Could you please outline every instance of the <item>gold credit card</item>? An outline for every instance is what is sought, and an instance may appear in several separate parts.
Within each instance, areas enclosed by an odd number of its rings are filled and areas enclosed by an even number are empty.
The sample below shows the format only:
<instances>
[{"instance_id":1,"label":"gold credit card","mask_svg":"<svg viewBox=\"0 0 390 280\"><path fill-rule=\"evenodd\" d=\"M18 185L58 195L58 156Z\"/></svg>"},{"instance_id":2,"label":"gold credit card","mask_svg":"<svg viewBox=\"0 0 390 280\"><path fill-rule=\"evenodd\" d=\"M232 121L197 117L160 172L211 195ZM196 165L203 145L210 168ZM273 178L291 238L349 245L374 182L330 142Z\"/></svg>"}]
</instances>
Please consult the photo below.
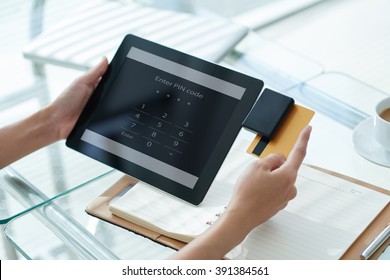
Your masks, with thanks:
<instances>
[{"instance_id":1,"label":"gold credit card","mask_svg":"<svg viewBox=\"0 0 390 280\"><path fill-rule=\"evenodd\" d=\"M280 153L288 157L288 156L296 141L302 129L307 126L314 115L314 111L311 110L296 104L294 104L281 124L276 133L271 140L266 139L262 139L262 136L258 134L252 142L247 151L248 153L261 158L265 157L273 153Z\"/></svg>"}]
</instances>

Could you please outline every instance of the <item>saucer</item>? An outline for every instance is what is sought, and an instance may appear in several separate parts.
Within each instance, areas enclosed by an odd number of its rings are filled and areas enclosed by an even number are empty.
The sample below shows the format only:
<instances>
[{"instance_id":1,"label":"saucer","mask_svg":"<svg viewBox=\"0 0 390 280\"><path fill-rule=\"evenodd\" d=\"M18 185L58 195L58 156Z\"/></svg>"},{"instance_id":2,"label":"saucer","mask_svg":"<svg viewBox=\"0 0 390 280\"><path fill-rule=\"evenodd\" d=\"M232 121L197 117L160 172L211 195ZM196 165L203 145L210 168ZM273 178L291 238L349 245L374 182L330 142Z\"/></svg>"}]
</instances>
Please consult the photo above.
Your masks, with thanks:
<instances>
[{"instance_id":1,"label":"saucer","mask_svg":"<svg viewBox=\"0 0 390 280\"><path fill-rule=\"evenodd\" d=\"M390 167L390 152L388 152L376 141L374 137L374 133L373 118L369 118L358 124L355 128L353 132L353 142L355 150L363 157L368 160L372 162L386 167Z\"/></svg>"}]
</instances>

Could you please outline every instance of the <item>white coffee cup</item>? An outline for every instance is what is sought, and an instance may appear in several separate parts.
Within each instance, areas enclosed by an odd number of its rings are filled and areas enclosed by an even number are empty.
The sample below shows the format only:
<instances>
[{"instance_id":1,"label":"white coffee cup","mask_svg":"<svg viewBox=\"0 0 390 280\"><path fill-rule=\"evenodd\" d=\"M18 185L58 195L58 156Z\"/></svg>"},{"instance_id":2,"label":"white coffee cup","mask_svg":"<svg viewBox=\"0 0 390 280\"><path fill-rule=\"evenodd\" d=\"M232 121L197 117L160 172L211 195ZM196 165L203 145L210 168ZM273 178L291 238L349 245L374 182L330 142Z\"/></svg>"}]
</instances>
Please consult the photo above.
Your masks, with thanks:
<instances>
[{"instance_id":1,"label":"white coffee cup","mask_svg":"<svg viewBox=\"0 0 390 280\"><path fill-rule=\"evenodd\" d=\"M383 148L388 152L390 152L390 115L389 117L390 111L390 97L389 97L382 100L377 104L375 108L374 125L374 135L377 142L382 145ZM386 114L383 113L386 111Z\"/></svg>"}]
</instances>

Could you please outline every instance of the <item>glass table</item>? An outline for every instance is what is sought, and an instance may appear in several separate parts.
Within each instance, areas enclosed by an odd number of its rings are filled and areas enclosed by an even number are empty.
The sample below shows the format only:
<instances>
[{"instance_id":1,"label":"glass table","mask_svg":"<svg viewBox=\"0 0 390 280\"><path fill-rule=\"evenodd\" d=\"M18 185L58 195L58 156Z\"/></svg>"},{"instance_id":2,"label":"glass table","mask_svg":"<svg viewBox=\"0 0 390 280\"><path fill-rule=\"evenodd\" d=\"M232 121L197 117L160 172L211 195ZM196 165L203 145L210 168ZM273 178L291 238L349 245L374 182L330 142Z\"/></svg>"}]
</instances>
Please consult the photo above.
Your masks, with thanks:
<instances>
[{"instance_id":1,"label":"glass table","mask_svg":"<svg viewBox=\"0 0 390 280\"><path fill-rule=\"evenodd\" d=\"M23 256L29 259L135 259L139 257L161 259L166 258L175 251L163 246L156 246L154 242L108 223L87 215L84 211L85 207L113 183L124 174L115 171L91 182L65 195L59 197L31 211L20 220L16 218L11 222L23 227L23 231L7 226L6 231L11 237L11 242ZM24 242L18 239L25 235L29 234L29 239Z\"/></svg>"},{"instance_id":2,"label":"glass table","mask_svg":"<svg viewBox=\"0 0 390 280\"><path fill-rule=\"evenodd\" d=\"M13 218L24 212L61 194L67 192L101 176L110 173L113 169L69 149L65 146L64 142L60 141L34 153L16 162L10 166L0 170L0 203L1 207L0 214L0 224L4 224Z\"/></svg>"},{"instance_id":3,"label":"glass table","mask_svg":"<svg viewBox=\"0 0 390 280\"><path fill-rule=\"evenodd\" d=\"M62 141L37 152L0 171L0 223L8 223L5 227L5 236L22 255L28 259L158 259L165 258L173 253L171 249L86 214L84 210L88 204L119 178L123 174L66 148ZM390 173L387 169L367 161L356 153L352 144L353 129L361 122L370 117L373 104L387 95L341 73L324 73L321 65L283 47L250 32L219 64L232 68L264 80L265 86L282 92L295 98L296 102L313 109L317 112L312 122L314 128L306 159L306 163L320 166L389 189ZM245 147L252 140L244 132L240 144ZM356 99L356 94L362 97ZM367 101L364 96L370 96Z\"/></svg>"},{"instance_id":4,"label":"glass table","mask_svg":"<svg viewBox=\"0 0 390 280\"><path fill-rule=\"evenodd\" d=\"M8 223L5 229L5 235L24 257L31 259L162 259L174 254L173 250L136 234L86 214L84 210L87 206L91 202L124 174L114 171L60 196L22 215ZM289 89L284 92L294 97L297 102L316 110L316 115L312 121L313 131L305 162L327 168L359 179L389 189L390 173L387 168L372 163L359 156L355 151L352 142L353 127L370 116L370 104L356 100L343 100L342 93L349 91L369 93L374 100L383 98L384 94L340 73L325 73ZM254 135L242 129L235 144L245 151Z\"/></svg>"},{"instance_id":5,"label":"glass table","mask_svg":"<svg viewBox=\"0 0 390 280\"><path fill-rule=\"evenodd\" d=\"M0 191L0 201L3 207L0 211L0 223L4 224L21 213L74 188L82 185L112 171L112 169L108 167L67 148L63 141L51 145L32 154L18 161L0 172L0 184L3 186ZM287 49L269 40L262 38L254 33L250 33L225 57L220 64L259 78L264 81L266 87L283 92L322 73L323 69L321 65ZM24 182L24 191L21 191L15 182L15 177ZM31 193L36 193L34 202L29 197ZM300 67L293 66L300 65Z\"/></svg>"},{"instance_id":6,"label":"glass table","mask_svg":"<svg viewBox=\"0 0 390 280\"><path fill-rule=\"evenodd\" d=\"M59 203L59 208L66 208L63 203L67 201L72 189L78 189L77 192L81 192L85 185L98 184L99 178L113 172L111 168L66 148L64 143L60 141L21 160L1 171L2 196L3 208L0 213L1 221L5 223L25 212L39 213L44 206L58 196L55 203ZM266 86L283 92L323 72L322 65L309 60L253 33L249 33L221 63L224 66L234 68L238 70L260 78L265 82ZM28 258L44 258L31 252L26 253L23 246L11 236L12 243ZM69 258L77 256L81 257L85 254L71 253L64 253ZM81 204L83 208L93 198L89 197ZM98 258L112 258L114 255L98 255ZM17 233L20 231L8 228L7 232ZM69 210L77 205L71 203ZM290 65L301 65L297 68ZM19 220L15 218L11 224ZM45 233L40 236L50 236ZM42 244L51 244L51 242L45 242ZM43 219L41 214L39 220ZM126 258L131 256L125 254ZM73 211L64 211L70 213ZM80 212L85 215L83 211Z\"/></svg>"}]
</instances>

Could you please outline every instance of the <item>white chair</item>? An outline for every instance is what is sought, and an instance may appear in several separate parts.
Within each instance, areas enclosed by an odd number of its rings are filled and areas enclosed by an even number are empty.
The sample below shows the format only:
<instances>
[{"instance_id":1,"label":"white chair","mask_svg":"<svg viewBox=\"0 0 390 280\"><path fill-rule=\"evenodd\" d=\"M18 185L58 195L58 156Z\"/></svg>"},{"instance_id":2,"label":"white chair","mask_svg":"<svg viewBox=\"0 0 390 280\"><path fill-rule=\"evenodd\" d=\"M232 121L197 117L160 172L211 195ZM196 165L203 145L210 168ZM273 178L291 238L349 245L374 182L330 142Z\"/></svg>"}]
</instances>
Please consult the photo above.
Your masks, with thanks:
<instances>
[{"instance_id":1,"label":"white chair","mask_svg":"<svg viewBox=\"0 0 390 280\"><path fill-rule=\"evenodd\" d=\"M88 2L76 13L59 24L41 34L24 48L24 57L41 64L49 63L84 70L89 68L100 60L102 56L112 57L125 35L130 33L171 47L211 61L217 61L224 57L248 32L248 28L230 22L225 19L213 17L200 17L188 14L145 7L132 3L124 3L101 0Z\"/></svg>"}]
</instances>

